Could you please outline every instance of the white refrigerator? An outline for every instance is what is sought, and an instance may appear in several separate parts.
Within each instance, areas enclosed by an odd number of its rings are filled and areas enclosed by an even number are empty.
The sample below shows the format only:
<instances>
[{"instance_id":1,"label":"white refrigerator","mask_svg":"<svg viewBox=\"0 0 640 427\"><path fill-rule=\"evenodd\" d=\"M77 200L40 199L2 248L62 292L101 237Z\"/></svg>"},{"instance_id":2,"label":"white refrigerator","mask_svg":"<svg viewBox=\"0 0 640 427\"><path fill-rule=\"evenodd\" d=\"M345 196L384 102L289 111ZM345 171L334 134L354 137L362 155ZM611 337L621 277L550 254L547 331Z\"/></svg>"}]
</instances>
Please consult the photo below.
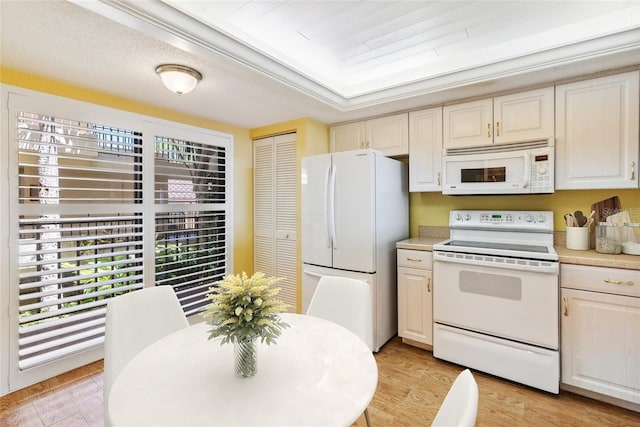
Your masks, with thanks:
<instances>
[{"instance_id":1,"label":"white refrigerator","mask_svg":"<svg viewBox=\"0 0 640 427\"><path fill-rule=\"evenodd\" d=\"M397 299L396 242L408 238L409 233L408 216L408 176L407 165L400 161L386 157L374 150L367 149L310 156L302 159L301 175L303 276L302 287L303 311L306 312L320 277L327 275L348 277L363 280L371 286L373 302L373 350L378 352L379 348L397 333Z\"/></svg>"}]
</instances>

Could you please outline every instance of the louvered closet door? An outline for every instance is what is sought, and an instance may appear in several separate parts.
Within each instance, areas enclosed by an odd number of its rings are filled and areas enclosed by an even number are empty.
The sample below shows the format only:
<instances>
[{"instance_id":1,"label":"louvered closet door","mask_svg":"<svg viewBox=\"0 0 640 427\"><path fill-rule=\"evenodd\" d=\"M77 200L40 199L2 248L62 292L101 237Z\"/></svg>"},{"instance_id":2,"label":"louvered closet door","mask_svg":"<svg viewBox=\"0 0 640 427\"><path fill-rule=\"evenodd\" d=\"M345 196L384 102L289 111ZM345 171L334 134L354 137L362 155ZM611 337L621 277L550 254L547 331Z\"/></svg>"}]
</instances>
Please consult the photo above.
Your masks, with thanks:
<instances>
[{"instance_id":1,"label":"louvered closet door","mask_svg":"<svg viewBox=\"0 0 640 427\"><path fill-rule=\"evenodd\" d=\"M297 183L296 160L296 133L255 140L254 142L254 271L261 271L270 276L286 277L283 281L279 282L281 299L291 306L289 311L295 311L297 298L297 246L296 223L296 189Z\"/></svg>"},{"instance_id":2,"label":"louvered closet door","mask_svg":"<svg viewBox=\"0 0 640 427\"><path fill-rule=\"evenodd\" d=\"M275 267L277 276L286 277L281 283L280 296L284 302L291 305L291 312L296 310L297 270L296 199L296 186L297 182L296 163L296 134L281 135L274 138L275 164L275 247L276 251Z\"/></svg>"},{"instance_id":3,"label":"louvered closet door","mask_svg":"<svg viewBox=\"0 0 640 427\"><path fill-rule=\"evenodd\" d=\"M274 214L274 188L273 184L275 169L274 164L273 137L254 141L254 270L263 272L269 275L273 275L275 271L274 264L275 259L273 222Z\"/></svg>"}]
</instances>

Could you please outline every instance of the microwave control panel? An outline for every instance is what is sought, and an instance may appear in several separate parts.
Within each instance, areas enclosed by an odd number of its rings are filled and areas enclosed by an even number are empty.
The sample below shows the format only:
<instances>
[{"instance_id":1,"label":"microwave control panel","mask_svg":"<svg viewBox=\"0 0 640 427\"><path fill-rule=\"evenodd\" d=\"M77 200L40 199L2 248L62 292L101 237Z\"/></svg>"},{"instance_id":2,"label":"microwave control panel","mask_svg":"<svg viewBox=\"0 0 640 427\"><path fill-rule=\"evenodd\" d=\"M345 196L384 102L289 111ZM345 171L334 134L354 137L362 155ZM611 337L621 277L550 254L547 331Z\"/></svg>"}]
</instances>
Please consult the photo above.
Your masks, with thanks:
<instances>
[{"instance_id":1,"label":"microwave control panel","mask_svg":"<svg viewBox=\"0 0 640 427\"><path fill-rule=\"evenodd\" d=\"M532 150L530 154L531 162L531 193L549 193L554 191L554 170L553 151L548 149L543 149L539 150Z\"/></svg>"}]
</instances>

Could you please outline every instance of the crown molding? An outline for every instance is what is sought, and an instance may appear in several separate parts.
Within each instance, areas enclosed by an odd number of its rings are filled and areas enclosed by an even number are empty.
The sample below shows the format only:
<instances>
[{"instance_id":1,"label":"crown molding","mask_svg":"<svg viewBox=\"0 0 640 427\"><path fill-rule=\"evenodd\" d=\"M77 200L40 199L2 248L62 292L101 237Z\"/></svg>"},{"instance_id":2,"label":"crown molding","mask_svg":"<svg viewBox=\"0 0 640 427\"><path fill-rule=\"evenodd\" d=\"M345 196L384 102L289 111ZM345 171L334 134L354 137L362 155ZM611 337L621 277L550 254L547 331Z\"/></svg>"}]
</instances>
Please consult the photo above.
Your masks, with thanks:
<instances>
[{"instance_id":1,"label":"crown molding","mask_svg":"<svg viewBox=\"0 0 640 427\"><path fill-rule=\"evenodd\" d=\"M103 0L93 1L69 0L75 4L180 49L198 55L222 57L279 82L343 112L347 112L409 98L427 95L493 81L544 72L550 73L549 79L568 77L562 69L578 71L586 66L591 72L637 64L640 57L640 28L633 29L498 62L484 64L476 67L462 68L402 84L352 96L348 96L216 29L212 28L159 0L147 1Z\"/></svg>"}]
</instances>

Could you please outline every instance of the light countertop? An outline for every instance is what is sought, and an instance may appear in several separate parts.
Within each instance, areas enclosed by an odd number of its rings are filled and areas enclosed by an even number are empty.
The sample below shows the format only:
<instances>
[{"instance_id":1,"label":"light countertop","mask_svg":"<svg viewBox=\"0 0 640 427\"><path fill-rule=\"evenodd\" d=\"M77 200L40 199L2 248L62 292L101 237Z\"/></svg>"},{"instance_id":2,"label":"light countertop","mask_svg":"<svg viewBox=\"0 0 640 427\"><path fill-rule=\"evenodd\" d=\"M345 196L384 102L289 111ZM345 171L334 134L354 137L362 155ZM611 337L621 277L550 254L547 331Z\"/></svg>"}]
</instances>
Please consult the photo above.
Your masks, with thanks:
<instances>
[{"instance_id":1,"label":"light countertop","mask_svg":"<svg viewBox=\"0 0 640 427\"><path fill-rule=\"evenodd\" d=\"M627 269L640 270L640 256L635 255L619 254L614 255L599 253L593 249L587 250L575 250L567 249L565 246L555 245L555 248L559 256L560 263L604 267Z\"/></svg>"},{"instance_id":2,"label":"light countertop","mask_svg":"<svg viewBox=\"0 0 640 427\"><path fill-rule=\"evenodd\" d=\"M396 249L409 249L427 251L432 251L433 245L444 240L448 238L436 237L424 237L413 237L396 243Z\"/></svg>"}]
</instances>

